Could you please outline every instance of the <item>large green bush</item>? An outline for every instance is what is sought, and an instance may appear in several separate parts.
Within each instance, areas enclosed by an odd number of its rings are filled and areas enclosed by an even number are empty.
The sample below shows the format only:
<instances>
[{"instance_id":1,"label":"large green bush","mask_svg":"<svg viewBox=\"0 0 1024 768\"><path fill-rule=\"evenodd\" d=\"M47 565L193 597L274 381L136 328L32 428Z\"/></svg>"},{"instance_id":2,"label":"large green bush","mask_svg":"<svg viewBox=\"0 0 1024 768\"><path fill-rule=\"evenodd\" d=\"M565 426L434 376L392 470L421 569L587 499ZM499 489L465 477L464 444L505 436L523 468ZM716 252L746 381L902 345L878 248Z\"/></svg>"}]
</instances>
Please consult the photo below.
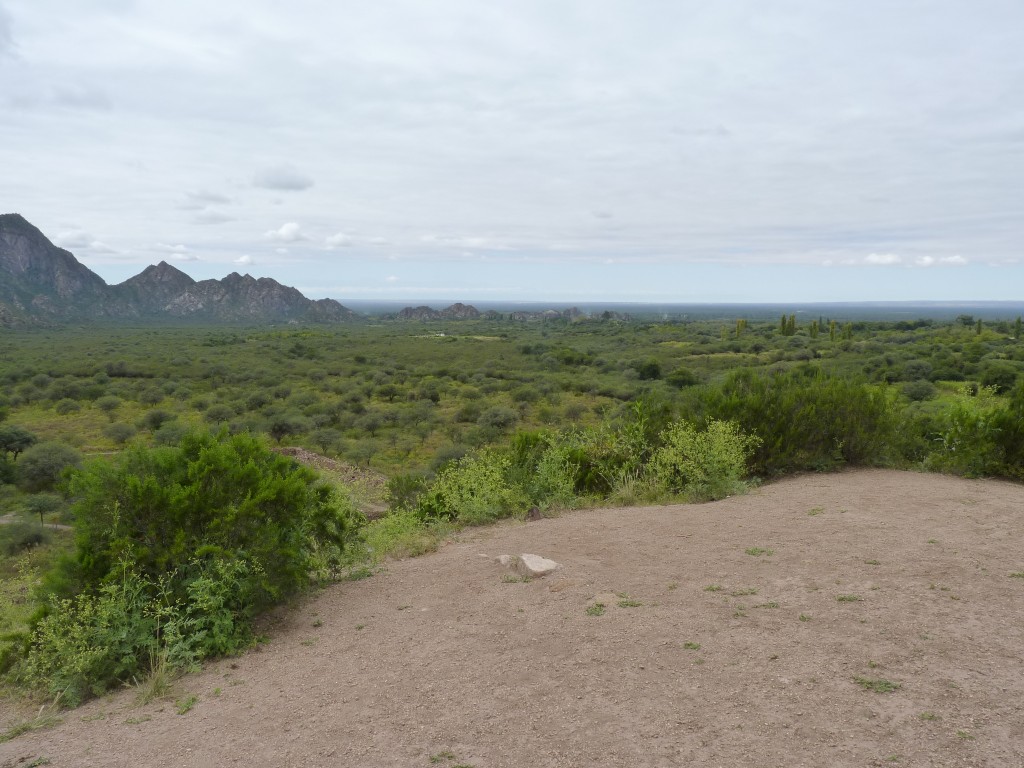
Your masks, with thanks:
<instances>
[{"instance_id":1,"label":"large green bush","mask_svg":"<svg viewBox=\"0 0 1024 768\"><path fill-rule=\"evenodd\" d=\"M302 588L315 565L337 563L358 517L330 486L318 482L315 472L269 450L264 442L248 434L230 435L195 432L185 435L178 446L152 448L130 447L113 461L96 460L74 476L70 484L76 526L75 591L102 583L117 563L126 558L144 577L157 578L166 573L190 571L194 562L242 559L255 566L252 609L260 609Z\"/></svg>"},{"instance_id":2,"label":"large green bush","mask_svg":"<svg viewBox=\"0 0 1024 768\"><path fill-rule=\"evenodd\" d=\"M766 373L744 370L731 373L721 387L702 390L699 399L691 400L690 420L715 419L737 422L745 432L755 434L761 439L751 458L752 471L762 476L776 476L801 470L823 470L845 465L885 465L899 462L901 451L899 411L894 399L884 387L853 379L826 374L816 367L807 367L791 371Z\"/></svg>"},{"instance_id":3,"label":"large green bush","mask_svg":"<svg viewBox=\"0 0 1024 768\"><path fill-rule=\"evenodd\" d=\"M315 575L337 567L362 518L311 470L270 451L259 438L224 433L188 433L177 447L129 448L113 461L95 460L73 476L68 487L74 499L75 549L47 578L52 595L45 613L26 642L23 658L13 671L16 678L69 704L140 676L158 664L187 666L202 658L240 650L250 636L250 619L260 610L300 590Z\"/></svg>"},{"instance_id":4,"label":"large green bush","mask_svg":"<svg viewBox=\"0 0 1024 768\"><path fill-rule=\"evenodd\" d=\"M747 471L747 459L760 442L757 437L744 434L734 422L712 420L702 432L692 424L683 420L672 424L664 434L662 447L655 452L650 465L651 472L658 485L673 494L683 493L695 501L715 500L743 491L745 487L742 479Z\"/></svg>"}]
</instances>

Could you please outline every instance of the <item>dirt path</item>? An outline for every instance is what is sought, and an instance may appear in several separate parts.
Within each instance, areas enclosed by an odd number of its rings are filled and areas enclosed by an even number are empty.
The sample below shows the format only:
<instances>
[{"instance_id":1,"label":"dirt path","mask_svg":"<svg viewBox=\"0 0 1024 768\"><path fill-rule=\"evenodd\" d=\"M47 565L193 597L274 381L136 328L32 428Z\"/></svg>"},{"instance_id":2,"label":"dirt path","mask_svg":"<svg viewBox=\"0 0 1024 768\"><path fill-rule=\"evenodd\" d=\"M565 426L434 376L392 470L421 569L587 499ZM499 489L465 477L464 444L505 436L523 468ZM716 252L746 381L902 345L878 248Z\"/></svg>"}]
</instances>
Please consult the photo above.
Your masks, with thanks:
<instances>
[{"instance_id":1,"label":"dirt path","mask_svg":"<svg viewBox=\"0 0 1024 768\"><path fill-rule=\"evenodd\" d=\"M262 650L221 662L178 682L178 695L199 697L191 712L178 715L173 700L138 707L130 690L69 712L61 726L0 744L0 767L20 766L45 757L55 766L372 766L496 768L500 766L1024 766L1024 589L1022 536L1024 486L880 470L792 478L742 497L705 505L581 511L553 519L473 531L434 555L392 564L372 578L330 588L284 618ZM561 572L530 583L508 582L493 557L522 551L541 554L563 563ZM902 686L888 694L865 689L854 679L891 681ZM603 594L603 616L586 611Z\"/></svg>"}]
</instances>

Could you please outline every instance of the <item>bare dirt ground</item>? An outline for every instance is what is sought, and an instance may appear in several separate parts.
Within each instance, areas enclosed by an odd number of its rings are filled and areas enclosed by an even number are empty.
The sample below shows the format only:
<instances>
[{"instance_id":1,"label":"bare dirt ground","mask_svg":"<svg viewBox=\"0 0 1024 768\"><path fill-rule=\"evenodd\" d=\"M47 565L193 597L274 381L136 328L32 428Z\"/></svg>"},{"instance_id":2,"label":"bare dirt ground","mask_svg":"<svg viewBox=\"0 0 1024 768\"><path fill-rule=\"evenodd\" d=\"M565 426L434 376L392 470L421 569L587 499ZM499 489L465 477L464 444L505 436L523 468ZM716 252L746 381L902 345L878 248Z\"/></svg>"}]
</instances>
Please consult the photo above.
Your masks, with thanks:
<instances>
[{"instance_id":1,"label":"bare dirt ground","mask_svg":"<svg viewBox=\"0 0 1024 768\"><path fill-rule=\"evenodd\" d=\"M260 650L216 663L177 682L177 697L198 696L193 709L179 716L174 699L139 705L133 691L123 691L66 714L63 724L0 744L0 766L6 768L48 759L53 766L394 766L430 768L522 766L1024 766L1024 577L1024 506L1024 486L883 470L792 478L739 497L705 505L578 511L553 519L474 530L433 555L390 564L374 577L331 587L284 615ZM494 557L526 551L563 563L560 572L531 582L512 582ZM889 693L865 689L856 679L899 684Z\"/></svg>"}]
</instances>

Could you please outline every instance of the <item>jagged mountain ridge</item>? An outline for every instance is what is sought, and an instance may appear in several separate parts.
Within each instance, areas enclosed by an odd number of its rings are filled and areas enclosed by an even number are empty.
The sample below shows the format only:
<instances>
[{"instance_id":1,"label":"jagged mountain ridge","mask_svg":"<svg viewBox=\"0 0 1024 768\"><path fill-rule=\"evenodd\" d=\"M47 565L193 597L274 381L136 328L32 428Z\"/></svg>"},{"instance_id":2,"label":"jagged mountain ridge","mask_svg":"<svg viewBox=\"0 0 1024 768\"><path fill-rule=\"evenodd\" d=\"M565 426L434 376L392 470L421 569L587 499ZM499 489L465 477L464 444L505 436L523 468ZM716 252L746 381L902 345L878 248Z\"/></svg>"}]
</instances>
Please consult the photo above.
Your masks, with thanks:
<instances>
[{"instance_id":1,"label":"jagged mountain ridge","mask_svg":"<svg viewBox=\"0 0 1024 768\"><path fill-rule=\"evenodd\" d=\"M333 299L309 300L294 288L283 285L274 280L233 273L222 279L197 281L165 261L148 267L139 274L117 285L110 285L80 262L68 251L56 246L38 229L19 214L0 214L0 324L11 325L127 319L190 319L220 322L269 322L295 320L319 322L338 322L353 318L356 314Z\"/></svg>"}]
</instances>

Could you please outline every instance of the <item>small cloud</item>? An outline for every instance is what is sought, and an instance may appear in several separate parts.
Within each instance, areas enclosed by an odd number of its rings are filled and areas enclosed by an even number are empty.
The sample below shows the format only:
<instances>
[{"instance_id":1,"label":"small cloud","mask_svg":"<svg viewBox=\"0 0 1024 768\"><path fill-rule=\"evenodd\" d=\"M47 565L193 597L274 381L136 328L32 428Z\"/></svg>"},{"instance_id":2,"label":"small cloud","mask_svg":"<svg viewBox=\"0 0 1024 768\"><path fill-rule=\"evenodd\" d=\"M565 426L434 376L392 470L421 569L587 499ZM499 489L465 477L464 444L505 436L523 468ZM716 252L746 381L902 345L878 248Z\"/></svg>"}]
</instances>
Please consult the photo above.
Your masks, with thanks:
<instances>
[{"instance_id":1,"label":"small cloud","mask_svg":"<svg viewBox=\"0 0 1024 768\"><path fill-rule=\"evenodd\" d=\"M610 211L602 210L595 210L591 211L591 215L595 218L603 220L613 219L613 215Z\"/></svg>"},{"instance_id":2,"label":"small cloud","mask_svg":"<svg viewBox=\"0 0 1024 768\"><path fill-rule=\"evenodd\" d=\"M66 232L58 233L54 239L54 243L63 248L87 248L95 239L91 234L83 230L72 230Z\"/></svg>"},{"instance_id":3,"label":"small cloud","mask_svg":"<svg viewBox=\"0 0 1024 768\"><path fill-rule=\"evenodd\" d=\"M173 245L162 243L157 243L154 247L155 250L173 254L184 254L190 250L182 244Z\"/></svg>"},{"instance_id":4,"label":"small cloud","mask_svg":"<svg viewBox=\"0 0 1024 768\"><path fill-rule=\"evenodd\" d=\"M199 261L199 257L197 255L190 253L186 253L184 254L172 254L170 258L177 261L183 261L188 262L195 261Z\"/></svg>"},{"instance_id":5,"label":"small cloud","mask_svg":"<svg viewBox=\"0 0 1024 768\"><path fill-rule=\"evenodd\" d=\"M385 278L385 282L393 283L397 282L399 279L396 275L391 275Z\"/></svg>"},{"instance_id":6,"label":"small cloud","mask_svg":"<svg viewBox=\"0 0 1024 768\"><path fill-rule=\"evenodd\" d=\"M255 176L253 182L255 186L267 189L286 191L301 191L312 187L314 183L312 179L291 166L276 166L260 170Z\"/></svg>"},{"instance_id":7,"label":"small cloud","mask_svg":"<svg viewBox=\"0 0 1024 768\"><path fill-rule=\"evenodd\" d=\"M936 259L932 256L926 256L921 256L916 258L914 262L916 266L923 267L928 267L932 266L936 263Z\"/></svg>"},{"instance_id":8,"label":"small cloud","mask_svg":"<svg viewBox=\"0 0 1024 768\"><path fill-rule=\"evenodd\" d=\"M943 257L939 261L944 264L960 266L961 265L966 265L968 262L968 260L960 255L953 255L955 256Z\"/></svg>"},{"instance_id":9,"label":"small cloud","mask_svg":"<svg viewBox=\"0 0 1024 768\"><path fill-rule=\"evenodd\" d=\"M254 262L251 256L247 254L242 255L235 259L233 263L237 265L250 265Z\"/></svg>"},{"instance_id":10,"label":"small cloud","mask_svg":"<svg viewBox=\"0 0 1024 768\"><path fill-rule=\"evenodd\" d=\"M209 225L215 225L225 223L233 220L233 217L218 211L212 210L205 210L193 216L193 222L198 224Z\"/></svg>"},{"instance_id":11,"label":"small cloud","mask_svg":"<svg viewBox=\"0 0 1024 768\"><path fill-rule=\"evenodd\" d=\"M343 232L339 232L334 235L330 236L325 239L325 243L328 248L351 247L354 242L351 236Z\"/></svg>"},{"instance_id":12,"label":"small cloud","mask_svg":"<svg viewBox=\"0 0 1024 768\"><path fill-rule=\"evenodd\" d=\"M116 249L96 239L91 233L81 230L73 230L56 235L53 242L61 247L69 250L73 249L86 250L94 254L114 254L119 253Z\"/></svg>"},{"instance_id":13,"label":"small cloud","mask_svg":"<svg viewBox=\"0 0 1024 768\"><path fill-rule=\"evenodd\" d=\"M871 265L880 265L885 266L898 264L902 263L902 257L896 254L882 254L872 253L864 258L864 263Z\"/></svg>"},{"instance_id":14,"label":"small cloud","mask_svg":"<svg viewBox=\"0 0 1024 768\"><path fill-rule=\"evenodd\" d=\"M385 238L381 237L372 237L367 239L367 241L370 245L379 246L387 245L389 241Z\"/></svg>"},{"instance_id":15,"label":"small cloud","mask_svg":"<svg viewBox=\"0 0 1024 768\"><path fill-rule=\"evenodd\" d=\"M275 249L275 253L276 253L280 255L286 255L289 253L289 249L285 247L280 247Z\"/></svg>"},{"instance_id":16,"label":"small cloud","mask_svg":"<svg viewBox=\"0 0 1024 768\"><path fill-rule=\"evenodd\" d=\"M265 239L275 240L281 242L296 242L308 239L302 232L298 224L294 222L289 222L282 225L279 229L267 231L264 235Z\"/></svg>"}]
</instances>

